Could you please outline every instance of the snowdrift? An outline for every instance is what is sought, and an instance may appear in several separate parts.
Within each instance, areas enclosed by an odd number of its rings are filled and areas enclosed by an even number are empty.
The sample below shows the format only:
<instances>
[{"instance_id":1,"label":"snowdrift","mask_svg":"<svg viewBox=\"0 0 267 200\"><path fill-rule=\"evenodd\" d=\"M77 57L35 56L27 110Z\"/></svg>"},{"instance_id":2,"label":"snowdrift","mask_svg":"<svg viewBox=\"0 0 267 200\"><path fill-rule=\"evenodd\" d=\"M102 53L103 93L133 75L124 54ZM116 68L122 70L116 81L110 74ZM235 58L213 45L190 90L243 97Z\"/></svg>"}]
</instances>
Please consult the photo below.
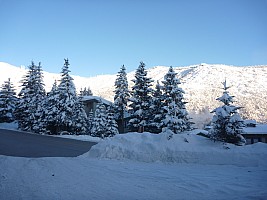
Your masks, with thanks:
<instances>
[{"instance_id":1,"label":"snowdrift","mask_svg":"<svg viewBox=\"0 0 267 200\"><path fill-rule=\"evenodd\" d=\"M97 158L104 158L122 160L131 160L145 162L165 162L199 164L220 165L252 166L266 165L265 160L267 156L267 145L262 143L257 143L253 145L237 146L230 144L224 144L220 142L214 142L207 138L199 136L192 132L171 135L170 133L153 134L145 132L146 133L135 133L119 134L112 138L107 138L95 145L87 154L87 156Z\"/></svg>"}]
</instances>

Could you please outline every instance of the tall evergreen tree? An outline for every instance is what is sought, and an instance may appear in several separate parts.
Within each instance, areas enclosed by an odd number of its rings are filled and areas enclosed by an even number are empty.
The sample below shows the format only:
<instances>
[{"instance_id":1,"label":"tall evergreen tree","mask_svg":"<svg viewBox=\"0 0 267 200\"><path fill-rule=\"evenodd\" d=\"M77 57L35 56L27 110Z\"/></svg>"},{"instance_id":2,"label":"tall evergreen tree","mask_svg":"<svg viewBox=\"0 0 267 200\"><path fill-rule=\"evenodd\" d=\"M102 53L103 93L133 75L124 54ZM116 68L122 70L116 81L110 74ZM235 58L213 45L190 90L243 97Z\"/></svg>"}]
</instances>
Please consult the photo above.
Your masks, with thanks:
<instances>
[{"instance_id":1,"label":"tall evergreen tree","mask_svg":"<svg viewBox=\"0 0 267 200\"><path fill-rule=\"evenodd\" d=\"M58 87L59 97L59 104L58 127L58 132L66 131L70 134L86 134L88 126L87 121L87 117L85 113L84 109L80 100L77 96L76 94L76 90L75 86L73 82L73 78L69 75L70 70L69 69L69 63L68 59L65 59L65 61L61 74L61 79L60 83Z\"/></svg>"},{"instance_id":2,"label":"tall evergreen tree","mask_svg":"<svg viewBox=\"0 0 267 200\"><path fill-rule=\"evenodd\" d=\"M116 118L120 120L122 124L122 128L121 132L124 132L124 114L127 107L128 101L129 96L130 98L130 93L128 87L128 83L126 70L124 65L123 65L118 73L117 77L115 81L115 91L114 102L114 107L116 115Z\"/></svg>"},{"instance_id":3,"label":"tall evergreen tree","mask_svg":"<svg viewBox=\"0 0 267 200\"><path fill-rule=\"evenodd\" d=\"M45 92L43 80L42 70L41 63L37 66L32 62L26 75L22 81L22 88L19 94L18 94L20 98L16 107L15 112L16 119L18 120L18 125L22 130L33 131L39 133L43 129L42 124L43 110L42 103L45 97Z\"/></svg>"},{"instance_id":4,"label":"tall evergreen tree","mask_svg":"<svg viewBox=\"0 0 267 200\"><path fill-rule=\"evenodd\" d=\"M223 103L223 106L217 108L212 111L212 113L215 113L212 120L212 127L213 127L210 131L212 139L235 144L240 144L245 143L245 140L242 135L243 131L244 123L237 111L241 108L236 106L232 105L234 96L229 95L228 89L229 89L226 84L226 79L223 83L223 89L224 91L222 96L216 99L217 100Z\"/></svg>"},{"instance_id":5,"label":"tall evergreen tree","mask_svg":"<svg viewBox=\"0 0 267 200\"><path fill-rule=\"evenodd\" d=\"M68 59L65 59L65 62L61 72L61 78L60 83L58 87L59 95L59 113L58 120L59 130L60 132L65 131L71 134L73 130L73 117L75 114L74 108L77 101L76 89L74 83L73 84L73 79L69 74L70 70L69 69L69 63Z\"/></svg>"},{"instance_id":6,"label":"tall evergreen tree","mask_svg":"<svg viewBox=\"0 0 267 200\"><path fill-rule=\"evenodd\" d=\"M14 87L9 78L7 81L5 81L1 88L0 93L0 123L5 122L12 122L15 120L14 113L15 108L17 100L17 99Z\"/></svg>"},{"instance_id":7,"label":"tall evergreen tree","mask_svg":"<svg viewBox=\"0 0 267 200\"><path fill-rule=\"evenodd\" d=\"M164 114L164 97L162 91L162 87L159 83L159 81L157 81L156 87L152 94L151 104L150 108L152 113L153 113L150 125L150 131L154 133L158 133L161 132L163 126Z\"/></svg>"},{"instance_id":8,"label":"tall evergreen tree","mask_svg":"<svg viewBox=\"0 0 267 200\"><path fill-rule=\"evenodd\" d=\"M35 67L34 62L32 62L28 69L27 73L23 78L21 82L22 82L22 86L21 90L18 94L19 97L15 111L15 117L18 122L18 128L22 129L23 130L29 130L30 128L30 121L29 117L31 114L29 110L30 101L31 101L34 91L33 87L34 83L33 79Z\"/></svg>"},{"instance_id":9,"label":"tall evergreen tree","mask_svg":"<svg viewBox=\"0 0 267 200\"><path fill-rule=\"evenodd\" d=\"M44 107L46 108L45 111L45 121L47 126L47 130L49 134L58 134L59 130L60 120L59 121L60 104L59 93L57 84L56 79L55 81L50 92L47 95L46 101Z\"/></svg>"},{"instance_id":10,"label":"tall evergreen tree","mask_svg":"<svg viewBox=\"0 0 267 200\"><path fill-rule=\"evenodd\" d=\"M35 76L35 82L33 86L34 92L33 98L31 101L30 107L32 110L32 115L30 116L30 120L32 120L32 124L33 122L31 129L33 132L41 134L46 133L46 125L44 120L45 116L45 110L43 105L45 101L46 97L46 93L44 88L43 73L42 67L40 61L37 67L36 65Z\"/></svg>"},{"instance_id":11,"label":"tall evergreen tree","mask_svg":"<svg viewBox=\"0 0 267 200\"><path fill-rule=\"evenodd\" d=\"M165 98L164 106L165 114L163 122L165 124L162 126L166 127L175 133L179 133L191 129L191 124L189 120L188 113L186 110L185 106L186 102L184 102L184 98L183 96L184 92L179 86L180 82L178 78L176 78L177 74L173 69L172 66L169 69L168 73L165 75L163 83L163 90L164 100Z\"/></svg>"},{"instance_id":12,"label":"tall evergreen tree","mask_svg":"<svg viewBox=\"0 0 267 200\"><path fill-rule=\"evenodd\" d=\"M143 131L148 129L149 128L150 118L152 114L150 109L150 105L151 101L150 100L152 91L154 91L150 88L151 84L153 81L152 79L147 77L147 72L145 69L145 63L141 62L135 74L134 85L132 88L132 93L131 91L132 96L128 99L132 103L129 105L131 108L132 117L129 122L129 129L132 131L136 131L143 132Z\"/></svg>"}]
</instances>

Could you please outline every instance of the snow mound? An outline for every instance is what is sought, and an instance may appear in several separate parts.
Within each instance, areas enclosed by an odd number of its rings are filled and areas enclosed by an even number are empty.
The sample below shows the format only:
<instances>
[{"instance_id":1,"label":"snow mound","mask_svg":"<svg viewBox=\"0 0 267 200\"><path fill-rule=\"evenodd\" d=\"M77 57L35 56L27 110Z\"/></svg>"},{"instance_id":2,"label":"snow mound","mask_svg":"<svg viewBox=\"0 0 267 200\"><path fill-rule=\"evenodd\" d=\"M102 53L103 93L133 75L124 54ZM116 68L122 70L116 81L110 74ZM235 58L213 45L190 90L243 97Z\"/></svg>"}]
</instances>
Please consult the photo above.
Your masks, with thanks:
<instances>
[{"instance_id":1,"label":"snow mound","mask_svg":"<svg viewBox=\"0 0 267 200\"><path fill-rule=\"evenodd\" d=\"M0 123L0 127L1 129L14 130L18 130L18 123L16 122L13 122L9 123Z\"/></svg>"},{"instance_id":2,"label":"snow mound","mask_svg":"<svg viewBox=\"0 0 267 200\"><path fill-rule=\"evenodd\" d=\"M201 164L222 165L253 166L266 165L264 161L267 156L267 144L259 143L253 145L241 146L237 146L229 144L225 144L218 142L214 142L207 138L195 134L191 132L172 135L168 133L155 134L147 133L134 133L120 134L113 137L105 139L91 148L87 155L94 158L104 158L122 160L131 160L145 162L165 162L182 163Z\"/></svg>"},{"instance_id":3,"label":"snow mound","mask_svg":"<svg viewBox=\"0 0 267 200\"><path fill-rule=\"evenodd\" d=\"M85 141L95 142L97 143L103 139L98 137L93 137L89 135L53 135L51 136L58 137L72 139L76 140Z\"/></svg>"}]
</instances>

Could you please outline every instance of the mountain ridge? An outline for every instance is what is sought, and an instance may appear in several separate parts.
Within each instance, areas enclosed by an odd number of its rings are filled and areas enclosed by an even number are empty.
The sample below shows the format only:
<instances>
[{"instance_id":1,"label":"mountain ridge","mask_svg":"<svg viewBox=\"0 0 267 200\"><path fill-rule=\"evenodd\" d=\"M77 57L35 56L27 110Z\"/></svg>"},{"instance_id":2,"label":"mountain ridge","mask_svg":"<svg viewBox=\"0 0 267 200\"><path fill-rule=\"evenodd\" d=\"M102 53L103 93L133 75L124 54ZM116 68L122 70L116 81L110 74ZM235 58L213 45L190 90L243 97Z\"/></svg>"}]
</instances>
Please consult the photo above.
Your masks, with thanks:
<instances>
[{"instance_id":1,"label":"mountain ridge","mask_svg":"<svg viewBox=\"0 0 267 200\"><path fill-rule=\"evenodd\" d=\"M185 92L185 98L188 103L187 108L191 116L198 127L209 122L212 116L209 112L221 104L215 100L223 93L221 82L226 78L228 85L233 86L229 89L230 95L235 96L235 105L242 106L241 115L247 119L255 119L259 122L267 122L267 83L267 65L247 66L238 66L218 64L210 64L202 63L197 65L184 66L180 67L174 67L174 69L181 82L180 86ZM100 96L108 100L113 101L114 82L116 78L116 74L110 75L99 75L91 77L83 77L75 75L72 75L78 94L81 88L90 87L94 94L95 95ZM18 94L22 78L26 73L27 69L23 67L17 67L0 61L0 85L10 77ZM157 81L157 80L162 81L169 67L163 66L155 66L147 69L148 75L150 77L154 80L154 87ZM47 92L50 91L55 79L60 80L60 74L50 73L44 71L44 78L45 88ZM127 73L127 75L130 90L133 85L134 71Z\"/></svg>"}]
</instances>

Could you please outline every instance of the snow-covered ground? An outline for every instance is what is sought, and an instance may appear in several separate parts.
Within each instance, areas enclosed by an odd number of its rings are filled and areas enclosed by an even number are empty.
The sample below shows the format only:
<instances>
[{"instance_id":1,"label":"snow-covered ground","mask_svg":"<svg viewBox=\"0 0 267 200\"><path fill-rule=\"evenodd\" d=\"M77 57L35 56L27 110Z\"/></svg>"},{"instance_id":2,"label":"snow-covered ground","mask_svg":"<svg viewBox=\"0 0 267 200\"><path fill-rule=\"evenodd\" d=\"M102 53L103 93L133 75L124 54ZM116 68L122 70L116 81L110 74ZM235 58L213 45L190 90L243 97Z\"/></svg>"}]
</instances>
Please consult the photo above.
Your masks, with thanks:
<instances>
[{"instance_id":1,"label":"snow-covered ground","mask_svg":"<svg viewBox=\"0 0 267 200\"><path fill-rule=\"evenodd\" d=\"M101 138L97 137L93 137L89 135L52 135L55 137L59 137L78 140L84 141L97 142L98 142L102 140Z\"/></svg>"},{"instance_id":2,"label":"snow-covered ground","mask_svg":"<svg viewBox=\"0 0 267 200\"><path fill-rule=\"evenodd\" d=\"M92 147L88 154L89 157L98 158L104 158L120 160L131 160L145 162L183 163L192 164L219 165L232 165L248 167L249 166L256 166L267 165L266 159L267 157L267 144L263 143L257 143L253 145L238 146L230 144L225 144L218 142L214 142L207 138L195 134L191 132L185 132L187 133L170 135L169 133L154 134L148 133L132 133L117 135L112 138L105 138L103 141Z\"/></svg>"},{"instance_id":3,"label":"snow-covered ground","mask_svg":"<svg viewBox=\"0 0 267 200\"><path fill-rule=\"evenodd\" d=\"M0 199L62 199L66 200L71 199L114 199L118 200L123 199L203 199L266 199L267 195L266 187L267 183L267 145L262 143L244 146L224 145L220 143L211 141L194 133L189 133L173 135L171 139L169 134L131 133L119 135L101 141L85 154L75 158L21 158L0 156Z\"/></svg>"},{"instance_id":4,"label":"snow-covered ground","mask_svg":"<svg viewBox=\"0 0 267 200\"><path fill-rule=\"evenodd\" d=\"M0 128L4 129L13 130L17 130L18 129L18 125L17 122L13 122L11 123L0 123Z\"/></svg>"},{"instance_id":5,"label":"snow-covered ground","mask_svg":"<svg viewBox=\"0 0 267 200\"><path fill-rule=\"evenodd\" d=\"M164 163L148 163L128 161L89 159L85 157L69 158L41 158L35 159L19 158L0 156L0 199L26 199L45 200L49 199L68 200L75 199L80 200L87 199L104 200L111 199L122 200L141 199L150 200L187 199L266 199L267 194L266 187L266 168L260 167L241 167L230 165L211 165Z\"/></svg>"}]
</instances>

